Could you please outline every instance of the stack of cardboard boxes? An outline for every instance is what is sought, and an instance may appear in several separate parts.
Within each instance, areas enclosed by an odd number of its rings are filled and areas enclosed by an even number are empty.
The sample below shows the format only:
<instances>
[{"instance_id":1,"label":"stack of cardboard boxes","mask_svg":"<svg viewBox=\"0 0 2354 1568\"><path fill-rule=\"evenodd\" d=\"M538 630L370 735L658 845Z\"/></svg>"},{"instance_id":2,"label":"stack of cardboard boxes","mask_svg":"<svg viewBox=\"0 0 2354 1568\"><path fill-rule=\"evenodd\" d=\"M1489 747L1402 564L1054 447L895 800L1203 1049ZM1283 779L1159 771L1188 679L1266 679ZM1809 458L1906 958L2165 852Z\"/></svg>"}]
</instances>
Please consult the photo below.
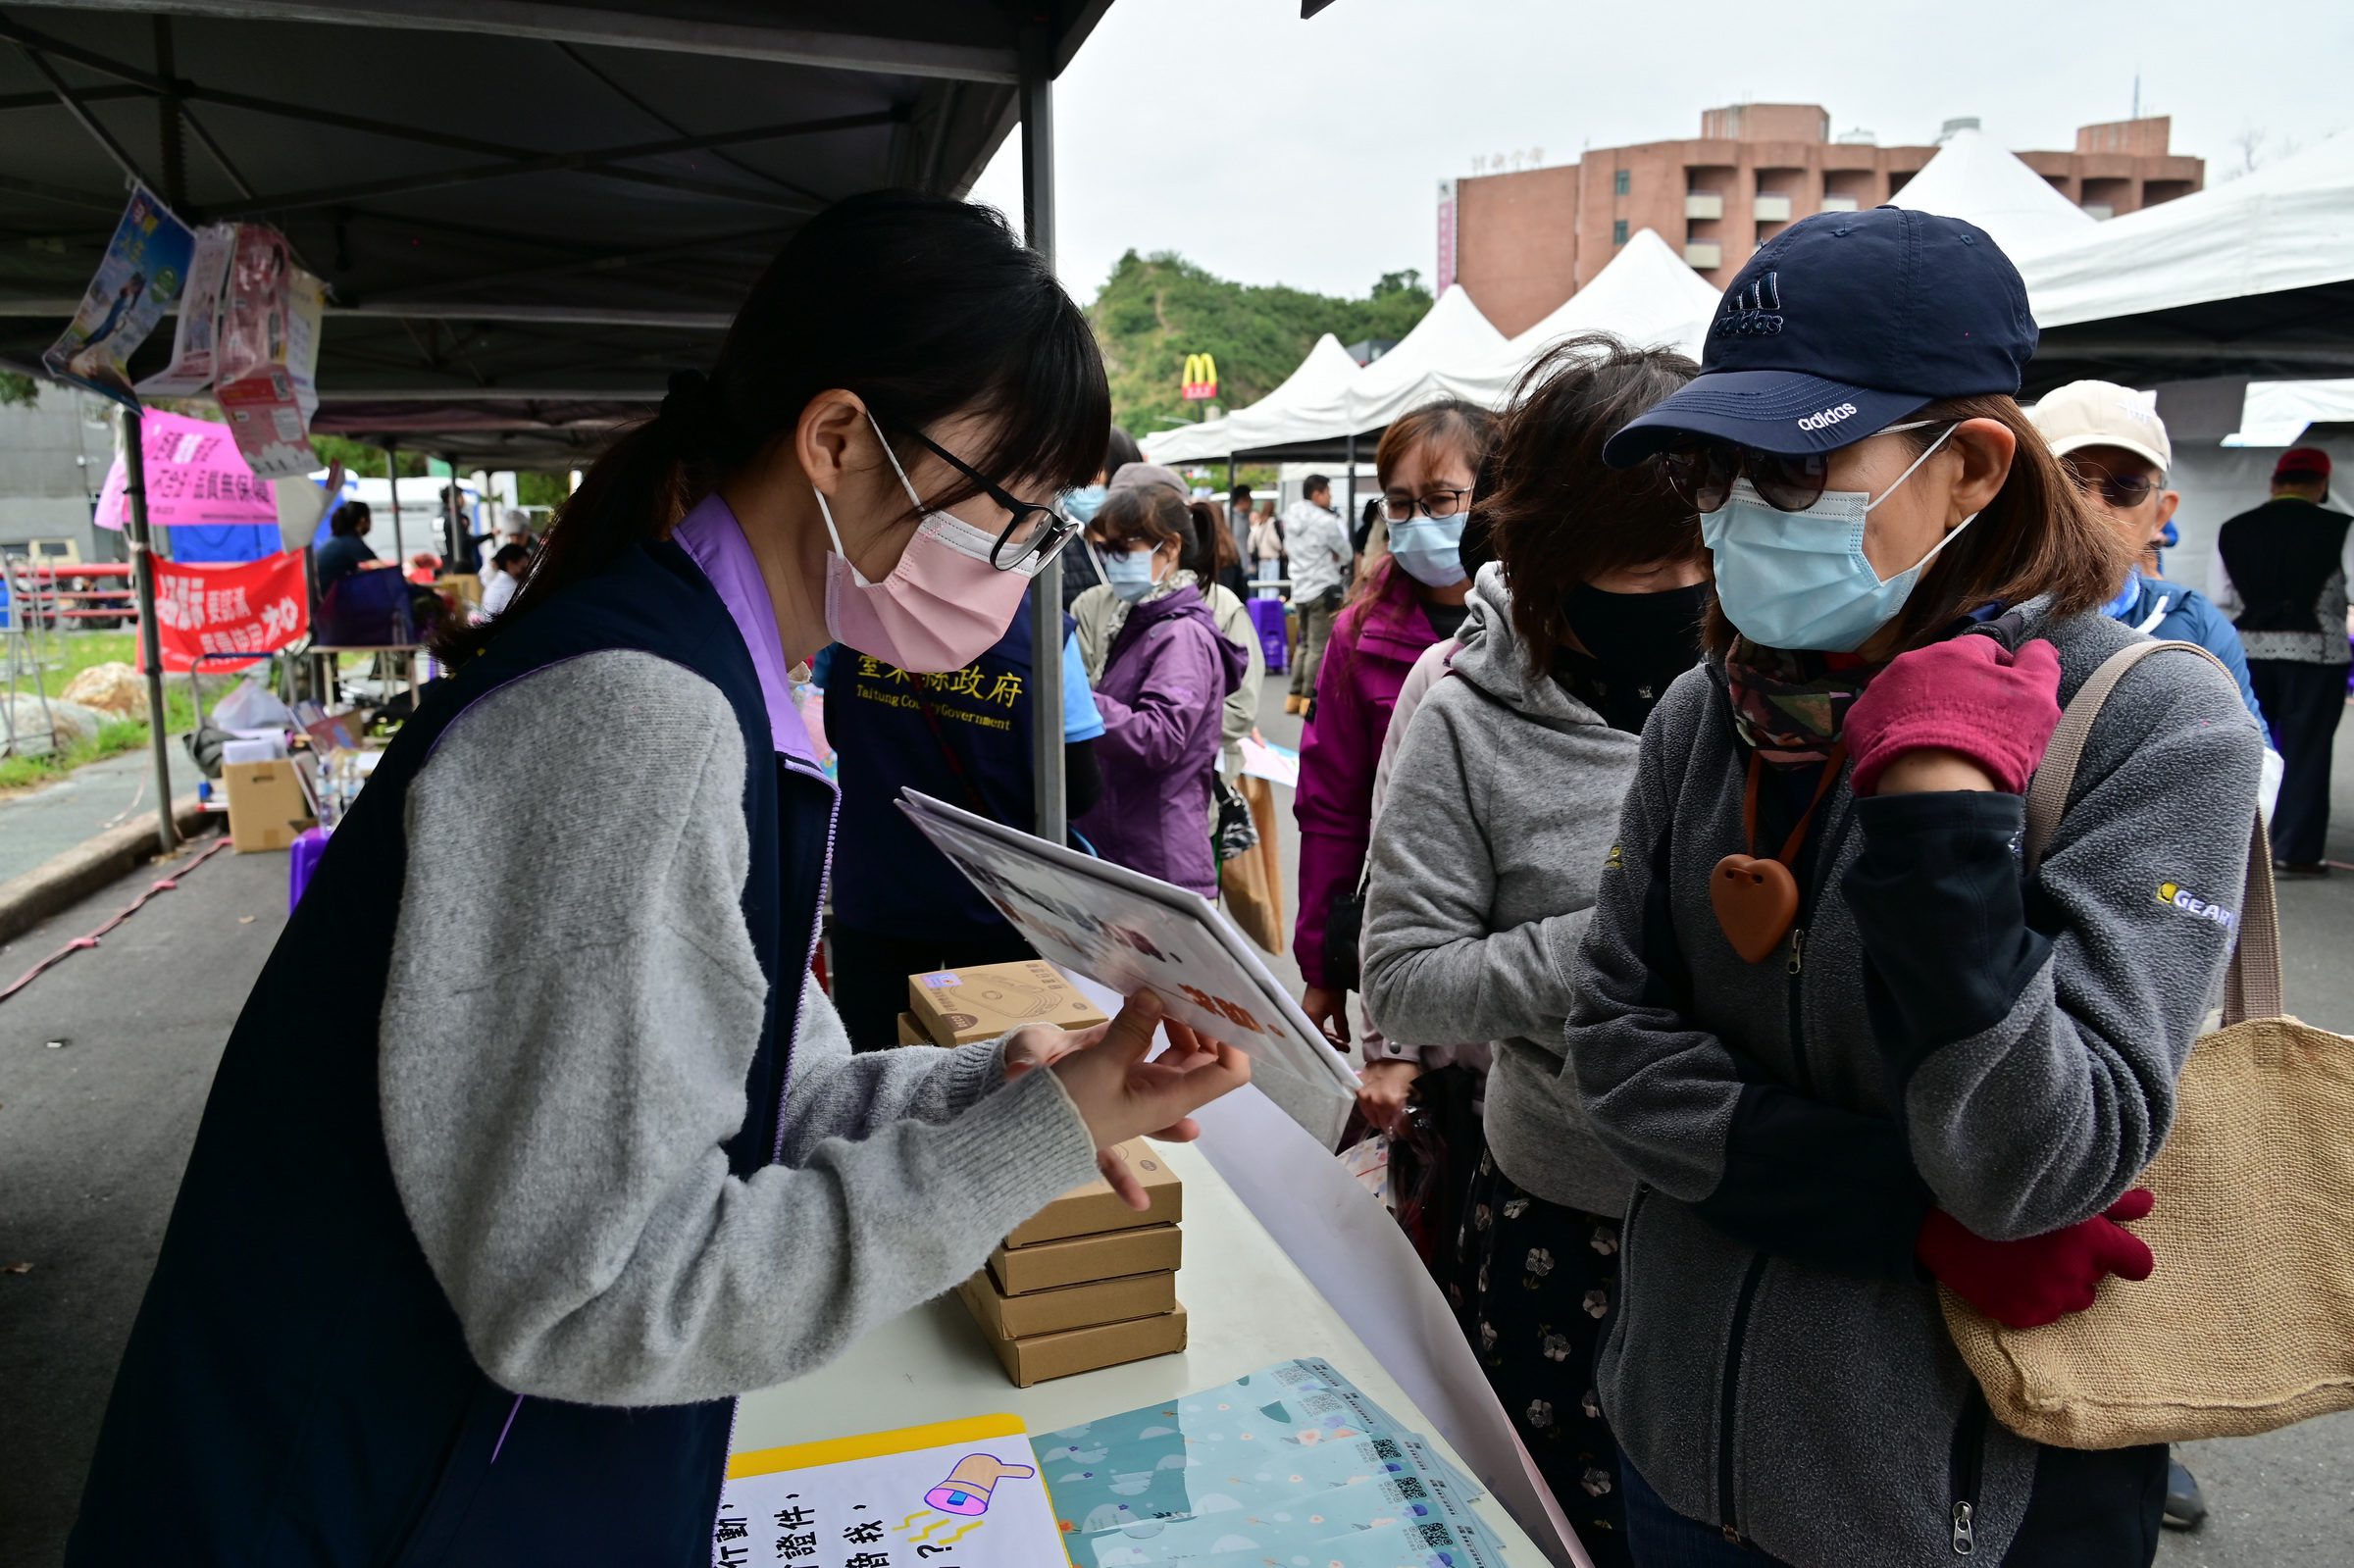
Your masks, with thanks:
<instances>
[{"instance_id":1,"label":"stack of cardboard boxes","mask_svg":"<svg viewBox=\"0 0 2354 1568\"><path fill-rule=\"evenodd\" d=\"M1139 1139L1115 1150L1150 1197L1147 1211L1131 1210L1106 1181L1099 1180L1058 1199L1014 1231L958 1292L1011 1380L1020 1386L1182 1350L1186 1343L1186 1316L1174 1290L1181 1257L1182 1184L1157 1151ZM1080 1029L1104 1022L1103 1016L1050 965L1036 961L911 976L909 1013L901 1017L901 1039L947 1046L995 1037L1027 1023Z\"/></svg>"}]
</instances>

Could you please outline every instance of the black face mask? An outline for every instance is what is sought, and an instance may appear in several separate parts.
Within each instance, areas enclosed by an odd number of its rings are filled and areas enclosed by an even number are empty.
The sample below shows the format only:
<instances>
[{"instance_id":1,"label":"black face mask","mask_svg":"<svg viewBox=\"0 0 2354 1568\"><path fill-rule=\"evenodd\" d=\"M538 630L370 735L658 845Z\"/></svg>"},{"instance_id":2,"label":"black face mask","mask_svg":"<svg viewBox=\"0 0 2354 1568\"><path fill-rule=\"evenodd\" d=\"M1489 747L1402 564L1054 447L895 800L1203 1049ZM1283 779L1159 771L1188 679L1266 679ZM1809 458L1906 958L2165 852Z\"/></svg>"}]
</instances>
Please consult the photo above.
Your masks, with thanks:
<instances>
[{"instance_id":1,"label":"black face mask","mask_svg":"<svg viewBox=\"0 0 2354 1568\"><path fill-rule=\"evenodd\" d=\"M1701 653L1700 625L1712 595L1706 583L1647 593L1615 593L1581 584L1569 592L1564 606L1571 627L1589 654L1631 696L1654 701L1673 680L1698 663Z\"/></svg>"}]
</instances>

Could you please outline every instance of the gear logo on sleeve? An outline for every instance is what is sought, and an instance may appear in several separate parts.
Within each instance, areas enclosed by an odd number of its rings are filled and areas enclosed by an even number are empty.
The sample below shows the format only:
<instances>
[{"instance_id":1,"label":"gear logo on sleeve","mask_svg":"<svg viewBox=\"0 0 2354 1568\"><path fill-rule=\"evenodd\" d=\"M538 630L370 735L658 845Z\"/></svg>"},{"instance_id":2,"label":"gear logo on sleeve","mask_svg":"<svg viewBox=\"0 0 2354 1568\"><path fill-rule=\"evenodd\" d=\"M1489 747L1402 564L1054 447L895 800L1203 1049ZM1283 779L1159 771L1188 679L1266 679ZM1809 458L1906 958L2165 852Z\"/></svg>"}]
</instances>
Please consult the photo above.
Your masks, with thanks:
<instances>
[{"instance_id":1,"label":"gear logo on sleeve","mask_svg":"<svg viewBox=\"0 0 2354 1568\"><path fill-rule=\"evenodd\" d=\"M2227 931L2235 931L2239 919L2236 912L2193 894L2172 881L2160 884L2156 895L2159 902L2196 917L2214 922Z\"/></svg>"}]
</instances>

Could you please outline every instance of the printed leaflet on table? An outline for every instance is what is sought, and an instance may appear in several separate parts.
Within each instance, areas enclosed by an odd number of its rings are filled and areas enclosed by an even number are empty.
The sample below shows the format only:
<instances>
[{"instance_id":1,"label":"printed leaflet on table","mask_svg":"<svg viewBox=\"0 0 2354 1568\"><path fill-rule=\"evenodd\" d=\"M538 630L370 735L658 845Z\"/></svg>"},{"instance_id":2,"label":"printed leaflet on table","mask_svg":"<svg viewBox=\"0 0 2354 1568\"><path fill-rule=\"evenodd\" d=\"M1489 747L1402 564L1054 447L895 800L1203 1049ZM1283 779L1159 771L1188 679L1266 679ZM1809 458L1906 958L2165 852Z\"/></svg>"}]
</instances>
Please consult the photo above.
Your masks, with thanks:
<instances>
[{"instance_id":1,"label":"printed leaflet on table","mask_svg":"<svg viewBox=\"0 0 2354 1568\"><path fill-rule=\"evenodd\" d=\"M1011 1416L996 1416L732 1455L714 1525L713 1564L733 1568L1040 1568L1064 1561L1061 1540L1021 1423Z\"/></svg>"}]
</instances>

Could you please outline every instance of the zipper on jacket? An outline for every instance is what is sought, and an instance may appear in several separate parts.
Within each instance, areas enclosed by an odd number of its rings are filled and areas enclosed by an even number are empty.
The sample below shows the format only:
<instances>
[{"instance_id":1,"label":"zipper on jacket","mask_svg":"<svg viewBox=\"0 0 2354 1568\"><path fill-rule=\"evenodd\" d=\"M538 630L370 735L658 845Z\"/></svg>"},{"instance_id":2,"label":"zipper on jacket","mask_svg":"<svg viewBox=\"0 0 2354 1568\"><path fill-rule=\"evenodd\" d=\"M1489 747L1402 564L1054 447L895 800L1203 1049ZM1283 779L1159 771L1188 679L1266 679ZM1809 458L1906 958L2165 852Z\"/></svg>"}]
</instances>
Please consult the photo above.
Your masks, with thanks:
<instances>
[{"instance_id":1,"label":"zipper on jacket","mask_svg":"<svg viewBox=\"0 0 2354 1568\"><path fill-rule=\"evenodd\" d=\"M1720 1395L1718 1453L1719 1524L1728 1542L1740 1541L1735 1500L1736 1468L1734 1443L1740 1371L1744 1354L1746 1331L1755 1296L1768 1260L1765 1252L1755 1253L1741 1282L1730 1325Z\"/></svg>"},{"instance_id":2,"label":"zipper on jacket","mask_svg":"<svg viewBox=\"0 0 2354 1568\"><path fill-rule=\"evenodd\" d=\"M1789 955L1785 963L1786 983L1786 1030L1795 1089L1803 1095L1812 1096L1814 1087L1806 1044L1803 1012L1803 992L1804 947L1808 934L1805 926L1794 926L1790 936Z\"/></svg>"},{"instance_id":3,"label":"zipper on jacket","mask_svg":"<svg viewBox=\"0 0 2354 1568\"><path fill-rule=\"evenodd\" d=\"M1951 1512L1951 1546L1955 1555L1965 1557L1975 1555L1974 1529L1980 1492L1984 1443L1989 1408L1982 1391L1973 1379L1968 1388L1965 1403L1957 1421L1950 1460L1950 1476L1953 1498Z\"/></svg>"}]
</instances>

